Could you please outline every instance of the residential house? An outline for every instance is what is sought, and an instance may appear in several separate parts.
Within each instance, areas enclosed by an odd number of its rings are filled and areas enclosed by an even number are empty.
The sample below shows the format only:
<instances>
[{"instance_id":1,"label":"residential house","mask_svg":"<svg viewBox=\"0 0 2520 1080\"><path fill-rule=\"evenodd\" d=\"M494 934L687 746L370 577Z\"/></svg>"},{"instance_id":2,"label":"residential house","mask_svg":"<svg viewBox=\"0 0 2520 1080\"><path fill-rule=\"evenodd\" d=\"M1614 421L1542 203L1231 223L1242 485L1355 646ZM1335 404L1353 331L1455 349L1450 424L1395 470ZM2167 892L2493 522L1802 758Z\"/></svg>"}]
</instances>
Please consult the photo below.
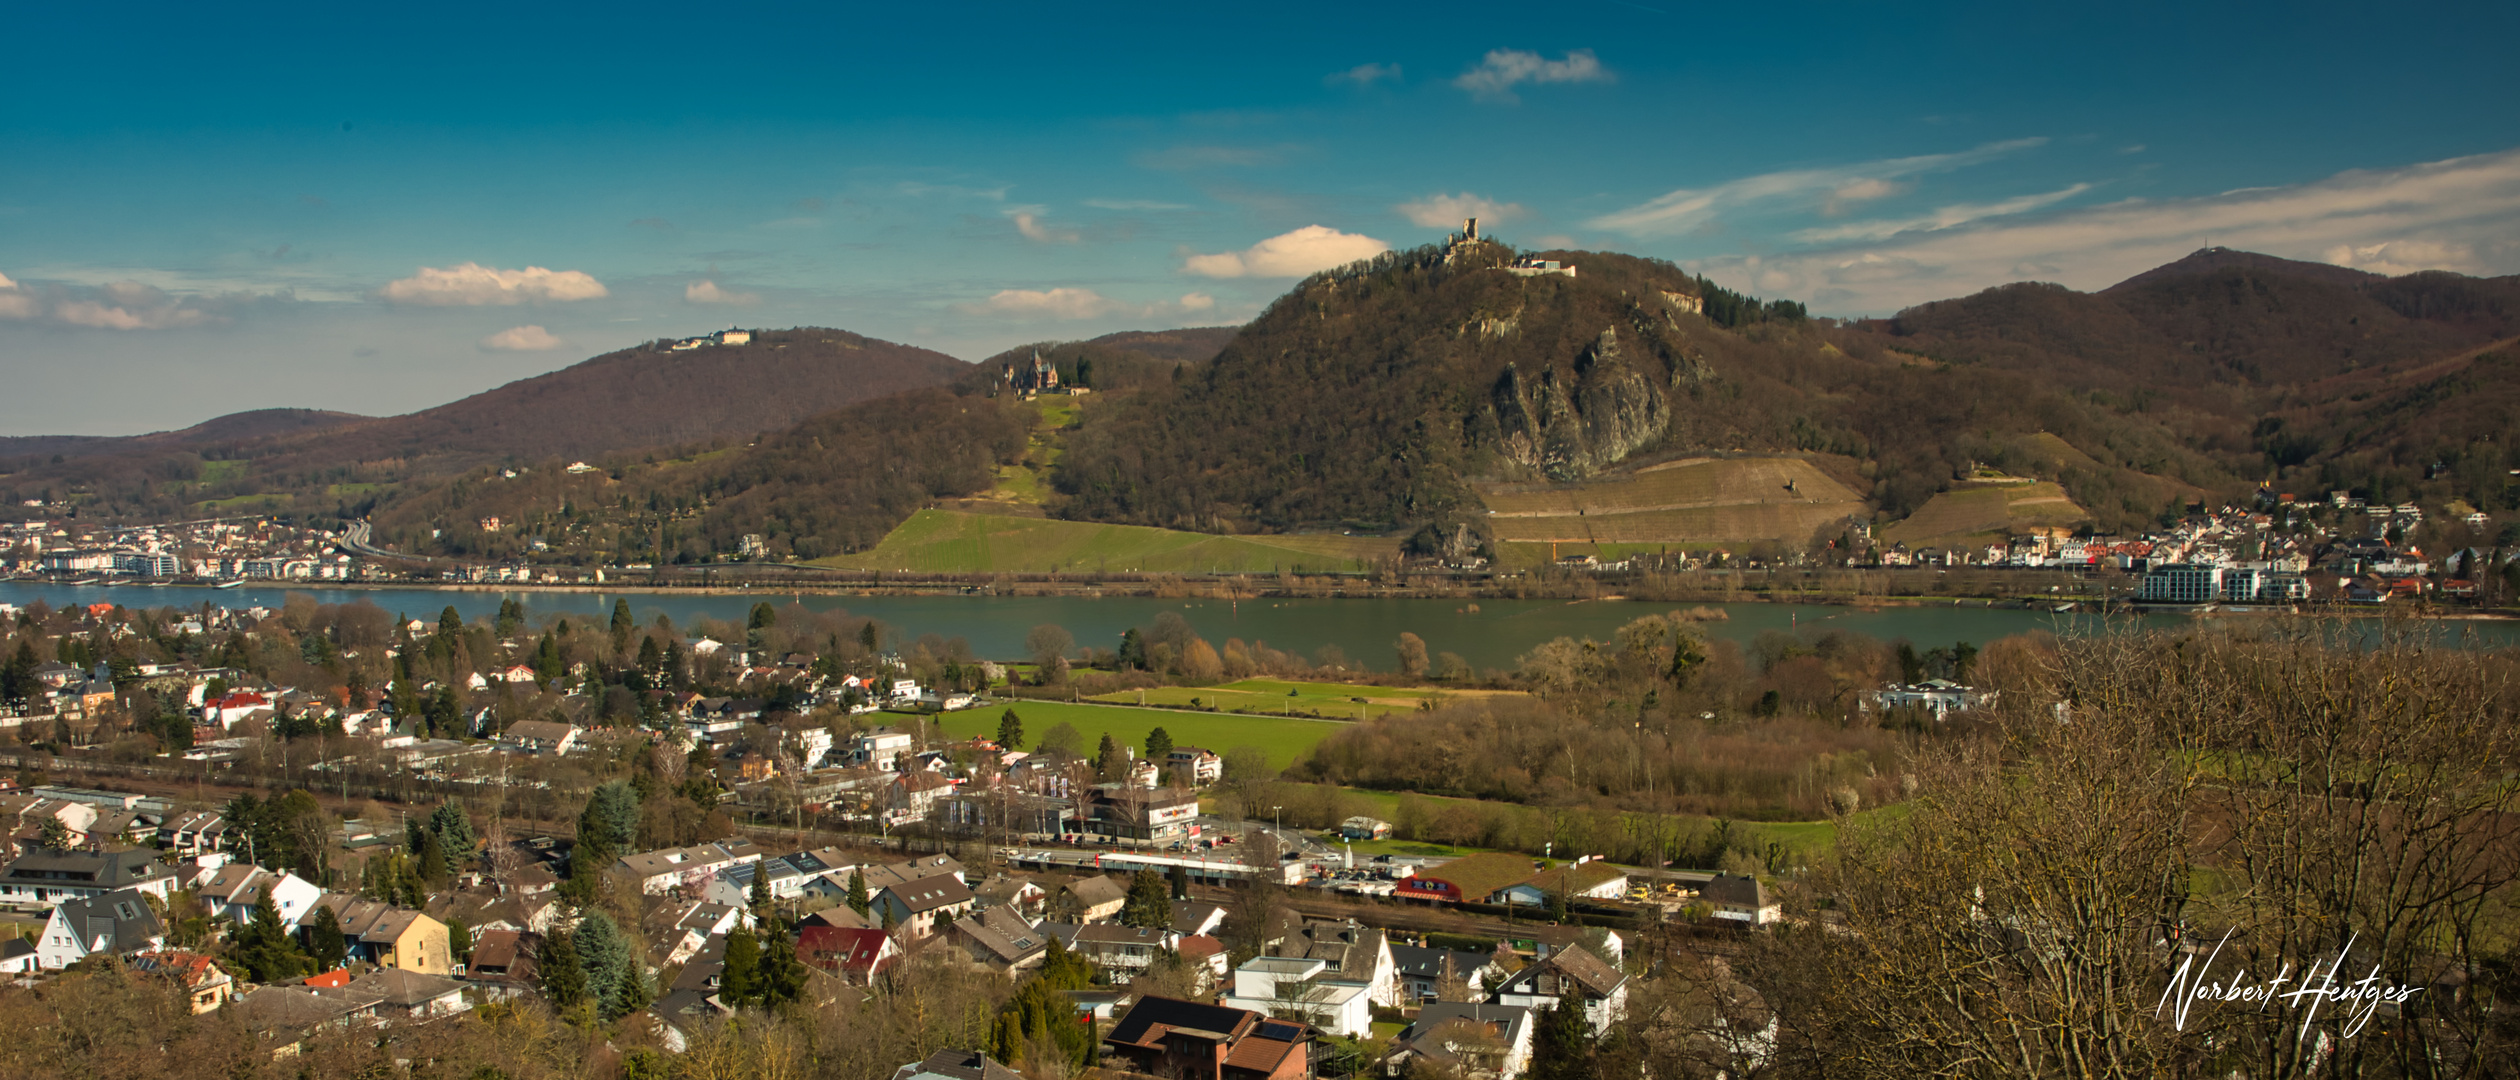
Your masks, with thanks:
<instances>
[{"instance_id":1,"label":"residential house","mask_svg":"<svg viewBox=\"0 0 2520 1080\"><path fill-rule=\"evenodd\" d=\"M1528 1008L1484 1003L1432 1003L1423 1008L1410 1026L1401 1032L1383 1063L1385 1077L1404 1077L1422 1059L1441 1073L1487 1080L1514 1080L1529 1069L1536 1026L1534 1013Z\"/></svg>"},{"instance_id":2,"label":"residential house","mask_svg":"<svg viewBox=\"0 0 2520 1080\"><path fill-rule=\"evenodd\" d=\"M764 855L758 846L747 840L733 839L720 842L652 851L622 856L615 867L632 875L645 895L660 895L681 886L700 886L720 870L739 863L759 861Z\"/></svg>"},{"instance_id":3,"label":"residential house","mask_svg":"<svg viewBox=\"0 0 2520 1080\"><path fill-rule=\"evenodd\" d=\"M541 934L510 929L495 929L476 932L463 976L482 990L485 997L494 1000L517 996L536 990L539 986L537 960L542 941Z\"/></svg>"},{"instance_id":4,"label":"residential house","mask_svg":"<svg viewBox=\"0 0 2520 1080\"><path fill-rule=\"evenodd\" d=\"M1226 1006L1302 1022L1334 1034L1355 1038L1370 1036L1372 1001L1363 985L1329 980L1328 962L1318 959L1263 956L1251 959L1234 970L1231 990L1221 999Z\"/></svg>"},{"instance_id":5,"label":"residential house","mask_svg":"<svg viewBox=\"0 0 2520 1080\"><path fill-rule=\"evenodd\" d=\"M172 815L164 819L159 825L159 842L172 856L191 857L223 849L229 828L223 816L219 811L194 811Z\"/></svg>"},{"instance_id":6,"label":"residential house","mask_svg":"<svg viewBox=\"0 0 2520 1080\"><path fill-rule=\"evenodd\" d=\"M1627 975L1579 946L1560 950L1510 976L1497 988L1496 1003L1537 1009L1554 1008L1570 990L1581 996L1592 1031L1603 1032L1623 1016L1629 986Z\"/></svg>"},{"instance_id":7,"label":"residential house","mask_svg":"<svg viewBox=\"0 0 2520 1080\"><path fill-rule=\"evenodd\" d=\"M933 810L939 800L953 793L955 785L951 780L937 772L919 769L898 774L886 789L884 803L887 818L897 823L904 823L925 820Z\"/></svg>"},{"instance_id":8,"label":"residential house","mask_svg":"<svg viewBox=\"0 0 2520 1080\"><path fill-rule=\"evenodd\" d=\"M147 903L145 894L137 889L125 889L101 896L69 900L54 907L36 945L38 966L45 970L60 970L91 956L128 956L164 946L167 928Z\"/></svg>"},{"instance_id":9,"label":"residential house","mask_svg":"<svg viewBox=\"0 0 2520 1080\"><path fill-rule=\"evenodd\" d=\"M911 733L887 727L880 727L856 736L852 744L851 757L854 762L890 771L898 770L900 759L910 756L914 751L915 740Z\"/></svg>"},{"instance_id":10,"label":"residential house","mask_svg":"<svg viewBox=\"0 0 2520 1080\"><path fill-rule=\"evenodd\" d=\"M1199 747L1176 746L1169 753L1165 763L1175 782L1187 787L1203 787L1219 782L1222 776L1222 757L1214 752Z\"/></svg>"},{"instance_id":11,"label":"residential house","mask_svg":"<svg viewBox=\"0 0 2520 1080\"><path fill-rule=\"evenodd\" d=\"M1143 997L1119 1020L1104 1041L1106 1058L1124 1064L1128 1071L1183 1080L1311 1080L1315 1075L1310 1047L1318 1032L1304 1022L1274 1019L1259 1011L1156 996Z\"/></svg>"},{"instance_id":12,"label":"residential house","mask_svg":"<svg viewBox=\"0 0 2520 1080\"><path fill-rule=\"evenodd\" d=\"M137 970L170 979L186 996L195 1015L213 1012L236 997L236 981L208 955L182 950L164 950L140 953L135 959L134 966Z\"/></svg>"},{"instance_id":13,"label":"residential house","mask_svg":"<svg viewBox=\"0 0 2520 1080\"><path fill-rule=\"evenodd\" d=\"M1171 901L1171 930L1184 935L1209 935L1220 927L1229 911L1224 906L1208 902L1191 900Z\"/></svg>"},{"instance_id":14,"label":"residential house","mask_svg":"<svg viewBox=\"0 0 2520 1080\"><path fill-rule=\"evenodd\" d=\"M325 893L316 905L333 910L343 934L347 952L352 958L377 965L430 975L450 976L454 971L447 925L419 911L339 893Z\"/></svg>"},{"instance_id":15,"label":"residential house","mask_svg":"<svg viewBox=\"0 0 2520 1080\"><path fill-rule=\"evenodd\" d=\"M376 1022L382 997L344 987L318 987L267 985L235 998L227 1011L241 1027L272 1047L273 1058L292 1056L304 1041L326 1030Z\"/></svg>"},{"instance_id":16,"label":"residential house","mask_svg":"<svg viewBox=\"0 0 2520 1080\"><path fill-rule=\"evenodd\" d=\"M249 864L232 864L220 868L208 881L194 887L196 897L207 907L214 919L224 919L241 925L248 921L263 898L268 894L277 910L283 925L295 925L323 895L322 889L290 872L275 872Z\"/></svg>"},{"instance_id":17,"label":"residential house","mask_svg":"<svg viewBox=\"0 0 2520 1080\"><path fill-rule=\"evenodd\" d=\"M580 747L581 730L572 724L555 721L519 721L500 733L499 742L502 748L516 752L555 757L565 756Z\"/></svg>"},{"instance_id":18,"label":"residential house","mask_svg":"<svg viewBox=\"0 0 2520 1080\"><path fill-rule=\"evenodd\" d=\"M347 989L365 995L372 995L379 999L376 1011L382 1017L400 1020L425 1020L467 1010L471 1007L464 996L465 984L454 979L395 968L389 968L362 976L349 983Z\"/></svg>"},{"instance_id":19,"label":"residential house","mask_svg":"<svg viewBox=\"0 0 2520 1080\"><path fill-rule=\"evenodd\" d=\"M1437 1000L1447 979L1461 983L1462 995L1473 1000L1485 1000L1493 969L1493 958L1479 953L1397 944L1390 947L1400 986L1401 999L1404 1004Z\"/></svg>"},{"instance_id":20,"label":"residential house","mask_svg":"<svg viewBox=\"0 0 2520 1080\"><path fill-rule=\"evenodd\" d=\"M699 952L712 940L750 922L743 906L705 901L665 902L649 913L643 924L653 963L660 967L682 963Z\"/></svg>"},{"instance_id":21,"label":"residential house","mask_svg":"<svg viewBox=\"0 0 2520 1080\"><path fill-rule=\"evenodd\" d=\"M960 947L972 965L1012 978L1040 966L1046 957L1050 937L1009 907L998 906L954 922L951 934L954 944Z\"/></svg>"},{"instance_id":22,"label":"residential house","mask_svg":"<svg viewBox=\"0 0 2520 1080\"><path fill-rule=\"evenodd\" d=\"M899 963L905 953L894 936L880 929L847 929L825 926L807 926L801 930L798 945L799 958L810 965L840 975L855 985L867 985Z\"/></svg>"},{"instance_id":23,"label":"residential house","mask_svg":"<svg viewBox=\"0 0 2520 1080\"><path fill-rule=\"evenodd\" d=\"M941 1050L923 1061L901 1066L893 1075L892 1080L1024 1080L1023 1076L982 1052L957 1050Z\"/></svg>"},{"instance_id":24,"label":"residential house","mask_svg":"<svg viewBox=\"0 0 2520 1080\"><path fill-rule=\"evenodd\" d=\"M1187 838L1197 816L1199 803L1195 792L1176 788L1149 789L1127 785L1099 785L1088 792L1085 827L1087 832L1116 839L1161 843Z\"/></svg>"},{"instance_id":25,"label":"residential house","mask_svg":"<svg viewBox=\"0 0 2520 1080\"><path fill-rule=\"evenodd\" d=\"M38 970L38 954L35 945L20 937L13 936L0 941L0 974L17 975L29 975Z\"/></svg>"},{"instance_id":26,"label":"residential house","mask_svg":"<svg viewBox=\"0 0 2520 1080\"><path fill-rule=\"evenodd\" d=\"M1562 895L1570 899L1620 899L1629 887L1626 871L1604 861L1587 856L1572 863L1545 871L1527 880L1504 887L1489 897L1489 902L1515 906L1542 907L1549 905L1554 897Z\"/></svg>"},{"instance_id":27,"label":"residential house","mask_svg":"<svg viewBox=\"0 0 2520 1080\"><path fill-rule=\"evenodd\" d=\"M1268 945L1266 956L1320 960L1326 965L1320 980L1362 987L1375 1006L1397 1007L1402 1003L1401 986L1395 961L1384 931L1351 921L1323 922L1289 926Z\"/></svg>"},{"instance_id":28,"label":"residential house","mask_svg":"<svg viewBox=\"0 0 2520 1080\"><path fill-rule=\"evenodd\" d=\"M1124 981L1152 966L1159 957L1175 948L1182 936L1168 930L1133 927L1104 923L1076 927L1068 944L1070 948L1109 972L1115 981Z\"/></svg>"},{"instance_id":29,"label":"residential house","mask_svg":"<svg viewBox=\"0 0 2520 1080\"><path fill-rule=\"evenodd\" d=\"M978 907L982 909L1008 908L1023 916L1039 916L1046 904L1048 893L1033 879L1000 874L972 888Z\"/></svg>"},{"instance_id":30,"label":"residential house","mask_svg":"<svg viewBox=\"0 0 2520 1080\"><path fill-rule=\"evenodd\" d=\"M90 851L54 852L38 851L14 858L0 873L0 905L44 910L71 900L93 898L124 889L137 889L164 898L171 890L175 875L171 868L157 861L155 851L132 851L105 853Z\"/></svg>"},{"instance_id":31,"label":"residential house","mask_svg":"<svg viewBox=\"0 0 2520 1080\"><path fill-rule=\"evenodd\" d=\"M1768 895L1763 885L1754 876L1719 874L1700 889L1700 897L1709 907L1714 918L1756 926L1778 921L1781 917L1781 905Z\"/></svg>"},{"instance_id":32,"label":"residential house","mask_svg":"<svg viewBox=\"0 0 2520 1080\"><path fill-rule=\"evenodd\" d=\"M1127 888L1119 879L1104 874L1076 879L1062 886L1049 902L1048 906L1053 915L1063 921L1083 924L1115 919L1126 904Z\"/></svg>"},{"instance_id":33,"label":"residential house","mask_svg":"<svg viewBox=\"0 0 2520 1080\"><path fill-rule=\"evenodd\" d=\"M886 886L872 897L872 912L878 919L886 919L915 939L934 934L938 918L958 918L970 912L976 900L958 876L947 874Z\"/></svg>"},{"instance_id":34,"label":"residential house","mask_svg":"<svg viewBox=\"0 0 2520 1080\"><path fill-rule=\"evenodd\" d=\"M1400 898L1452 903L1481 902L1510 886L1531 879L1537 872L1530 857L1504 852L1483 852L1420 869L1418 873L1395 884L1394 895Z\"/></svg>"}]
</instances>

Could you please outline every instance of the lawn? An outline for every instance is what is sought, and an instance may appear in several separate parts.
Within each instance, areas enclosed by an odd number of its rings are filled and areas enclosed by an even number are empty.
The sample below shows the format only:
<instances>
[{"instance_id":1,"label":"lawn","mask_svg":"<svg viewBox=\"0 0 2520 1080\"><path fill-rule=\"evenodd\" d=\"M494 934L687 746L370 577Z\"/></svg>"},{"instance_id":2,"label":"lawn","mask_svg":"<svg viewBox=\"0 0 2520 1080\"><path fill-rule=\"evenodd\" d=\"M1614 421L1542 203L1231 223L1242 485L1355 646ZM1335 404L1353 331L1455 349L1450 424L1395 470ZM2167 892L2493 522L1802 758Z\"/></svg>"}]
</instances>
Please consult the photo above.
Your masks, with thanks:
<instances>
[{"instance_id":1,"label":"lawn","mask_svg":"<svg viewBox=\"0 0 2520 1080\"><path fill-rule=\"evenodd\" d=\"M1042 736L1060 723L1070 724L1082 735L1082 748L1089 756L1105 732L1142 752L1148 733L1162 726L1178 746L1198 746L1221 754L1239 746L1255 746L1266 753L1270 770L1281 770L1343 725L1332 721L1182 712L1091 704L1023 701L939 715L935 720L942 731L956 738L995 737L1003 713L1012 706L1023 721L1026 748L1037 746Z\"/></svg>"},{"instance_id":2,"label":"lawn","mask_svg":"<svg viewBox=\"0 0 2520 1080\"><path fill-rule=\"evenodd\" d=\"M848 569L943 573L1033 572L1054 573L1360 571L1397 552L1398 540L1320 534L1223 536L1144 527L941 510L921 510L868 551L816 560L813 564Z\"/></svg>"},{"instance_id":3,"label":"lawn","mask_svg":"<svg viewBox=\"0 0 2520 1080\"><path fill-rule=\"evenodd\" d=\"M1410 712L1450 699L1515 693L1504 691L1454 691L1391 688L1366 685L1306 682L1269 679L1250 679L1232 683L1201 687L1165 687L1126 691L1093 699L1109 703L1184 706L1285 715L1315 713L1325 717L1356 720L1398 712Z\"/></svg>"}]
</instances>

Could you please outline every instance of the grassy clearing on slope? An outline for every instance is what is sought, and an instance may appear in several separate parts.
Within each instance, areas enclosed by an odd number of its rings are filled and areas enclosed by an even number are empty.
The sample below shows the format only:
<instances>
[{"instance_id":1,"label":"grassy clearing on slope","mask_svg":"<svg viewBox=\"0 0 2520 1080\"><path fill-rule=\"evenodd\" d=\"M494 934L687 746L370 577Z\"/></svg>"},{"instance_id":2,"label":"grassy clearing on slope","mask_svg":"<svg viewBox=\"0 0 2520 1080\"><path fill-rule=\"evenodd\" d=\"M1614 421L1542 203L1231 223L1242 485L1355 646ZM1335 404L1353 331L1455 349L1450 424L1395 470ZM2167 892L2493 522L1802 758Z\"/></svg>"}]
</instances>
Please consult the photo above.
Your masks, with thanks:
<instances>
[{"instance_id":1,"label":"grassy clearing on slope","mask_svg":"<svg viewBox=\"0 0 2520 1080\"><path fill-rule=\"evenodd\" d=\"M1090 755L1105 732L1142 752L1147 736L1155 727L1163 727L1177 746L1197 746L1221 753L1242 746L1258 747L1266 753L1271 770L1282 769L1342 726L1338 722L1293 718L1183 712L1093 704L1025 701L938 715L933 720L941 730L956 738L995 737L1004 712L1011 706L1022 720L1027 748L1036 746L1043 735L1062 722L1072 725L1082 734L1085 752Z\"/></svg>"},{"instance_id":2,"label":"grassy clearing on slope","mask_svg":"<svg viewBox=\"0 0 2520 1080\"><path fill-rule=\"evenodd\" d=\"M1262 679L1251 679L1213 686L1175 686L1126 691L1091 699L1118 704L1185 705L1223 710L1286 715L1313 713L1326 717L1355 720L1397 712L1412 712L1451 700L1470 697L1521 696L1509 691L1453 691Z\"/></svg>"},{"instance_id":3,"label":"grassy clearing on slope","mask_svg":"<svg viewBox=\"0 0 2520 1080\"><path fill-rule=\"evenodd\" d=\"M940 573L1054 573L1360 571L1397 552L1397 540L1360 537L1311 535L1219 536L1143 527L927 509L915 514L870 551L818 560L814 564L839 568Z\"/></svg>"}]
</instances>

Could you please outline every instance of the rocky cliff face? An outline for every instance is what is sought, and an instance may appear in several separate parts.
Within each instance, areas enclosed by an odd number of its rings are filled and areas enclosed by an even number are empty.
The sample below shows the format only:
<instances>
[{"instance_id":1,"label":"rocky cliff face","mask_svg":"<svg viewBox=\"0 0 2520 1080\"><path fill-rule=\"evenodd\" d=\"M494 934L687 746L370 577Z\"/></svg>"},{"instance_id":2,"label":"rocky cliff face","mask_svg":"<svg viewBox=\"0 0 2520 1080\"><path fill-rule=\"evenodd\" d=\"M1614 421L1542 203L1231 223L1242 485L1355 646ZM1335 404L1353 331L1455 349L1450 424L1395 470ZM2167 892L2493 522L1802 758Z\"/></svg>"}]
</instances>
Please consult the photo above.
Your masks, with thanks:
<instances>
[{"instance_id":1,"label":"rocky cliff face","mask_svg":"<svg viewBox=\"0 0 2520 1080\"><path fill-rule=\"evenodd\" d=\"M1531 379L1510 364L1493 388L1491 407L1502 456L1560 481L1588 478L1660 438L1669 427L1671 411L1661 390L1628 362L1621 352L1615 327L1607 330L1577 358L1573 379L1562 378L1554 364Z\"/></svg>"}]
</instances>

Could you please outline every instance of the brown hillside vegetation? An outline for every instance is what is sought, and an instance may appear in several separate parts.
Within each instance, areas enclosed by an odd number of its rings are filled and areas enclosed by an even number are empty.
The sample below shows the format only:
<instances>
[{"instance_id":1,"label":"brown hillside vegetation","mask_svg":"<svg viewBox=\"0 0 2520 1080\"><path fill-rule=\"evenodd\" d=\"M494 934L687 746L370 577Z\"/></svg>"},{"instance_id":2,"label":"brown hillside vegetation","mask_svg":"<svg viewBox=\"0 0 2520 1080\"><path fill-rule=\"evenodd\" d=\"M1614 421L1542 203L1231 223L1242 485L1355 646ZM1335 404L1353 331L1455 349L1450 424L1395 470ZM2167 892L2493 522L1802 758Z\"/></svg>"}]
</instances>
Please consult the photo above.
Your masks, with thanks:
<instances>
[{"instance_id":1,"label":"brown hillside vegetation","mask_svg":"<svg viewBox=\"0 0 2520 1080\"><path fill-rule=\"evenodd\" d=\"M1484 483L1474 485L1488 512L1484 520L1497 540L1511 542L1588 542L1745 541L1776 538L1806 540L1823 527L1870 515L1863 496L1801 458L1781 457L1685 458L1576 484Z\"/></svg>"}]
</instances>

